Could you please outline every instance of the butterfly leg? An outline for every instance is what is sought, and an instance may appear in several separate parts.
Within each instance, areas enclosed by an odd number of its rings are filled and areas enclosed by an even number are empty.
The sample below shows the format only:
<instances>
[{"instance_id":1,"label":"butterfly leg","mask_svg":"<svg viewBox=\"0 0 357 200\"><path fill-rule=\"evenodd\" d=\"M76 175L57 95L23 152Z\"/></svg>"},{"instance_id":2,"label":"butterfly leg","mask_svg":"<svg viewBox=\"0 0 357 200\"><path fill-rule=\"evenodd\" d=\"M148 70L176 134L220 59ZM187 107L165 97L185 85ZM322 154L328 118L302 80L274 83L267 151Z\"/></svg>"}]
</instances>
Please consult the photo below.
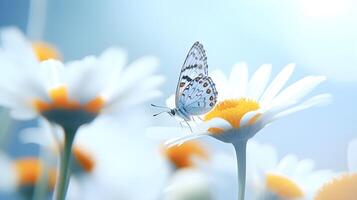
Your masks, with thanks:
<instances>
[{"instance_id":1,"label":"butterfly leg","mask_svg":"<svg viewBox=\"0 0 357 200\"><path fill-rule=\"evenodd\" d=\"M180 121L179 123L181 128L184 129L184 127L182 123L184 122Z\"/></svg>"},{"instance_id":2,"label":"butterfly leg","mask_svg":"<svg viewBox=\"0 0 357 200\"><path fill-rule=\"evenodd\" d=\"M195 117L192 117L192 121L196 124L197 124L197 120L196 122Z\"/></svg>"},{"instance_id":3,"label":"butterfly leg","mask_svg":"<svg viewBox=\"0 0 357 200\"><path fill-rule=\"evenodd\" d=\"M187 123L189 122L185 120L185 121L191 132L192 133L193 133L192 129L189 123Z\"/></svg>"}]
</instances>

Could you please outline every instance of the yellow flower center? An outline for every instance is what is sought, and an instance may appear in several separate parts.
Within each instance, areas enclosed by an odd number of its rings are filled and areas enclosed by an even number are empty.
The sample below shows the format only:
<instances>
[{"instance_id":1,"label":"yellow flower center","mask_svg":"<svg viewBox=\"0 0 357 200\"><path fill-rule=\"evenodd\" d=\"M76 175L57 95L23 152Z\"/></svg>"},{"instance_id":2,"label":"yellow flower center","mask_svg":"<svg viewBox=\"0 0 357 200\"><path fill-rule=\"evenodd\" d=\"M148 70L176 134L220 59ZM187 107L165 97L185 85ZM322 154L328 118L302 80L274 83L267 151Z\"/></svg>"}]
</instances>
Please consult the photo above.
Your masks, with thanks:
<instances>
[{"instance_id":1,"label":"yellow flower center","mask_svg":"<svg viewBox=\"0 0 357 200\"><path fill-rule=\"evenodd\" d=\"M20 159L16 161L15 160L14 166L18 175L19 186L20 185L35 185L38 180L42 174L43 170L43 164L39 159L35 158L23 158L25 159ZM56 170L51 168L48 172L49 183L48 181L48 183L51 188L54 188L56 180Z\"/></svg>"},{"instance_id":2,"label":"yellow flower center","mask_svg":"<svg viewBox=\"0 0 357 200\"><path fill-rule=\"evenodd\" d=\"M193 158L196 157L206 160L208 159L208 154L200 143L193 141L188 141L179 146L174 146L163 150L165 155L172 164L178 169L193 167L194 167Z\"/></svg>"},{"instance_id":3,"label":"yellow flower center","mask_svg":"<svg viewBox=\"0 0 357 200\"><path fill-rule=\"evenodd\" d=\"M103 98L99 97L95 98L83 105L76 101L69 100L67 90L68 89L64 86L60 86L49 91L51 102L47 102L37 99L33 101L33 103L36 109L41 113L47 111L49 111L54 109L73 110L82 110L93 113L98 113L102 108L104 104L104 102Z\"/></svg>"},{"instance_id":4,"label":"yellow flower center","mask_svg":"<svg viewBox=\"0 0 357 200\"><path fill-rule=\"evenodd\" d=\"M33 50L39 61L42 61L50 59L57 59L57 61L61 57L59 52L56 48L51 45L47 43L41 42L34 42L32 45Z\"/></svg>"},{"instance_id":5,"label":"yellow flower center","mask_svg":"<svg viewBox=\"0 0 357 200\"><path fill-rule=\"evenodd\" d=\"M92 172L95 166L95 162L93 158L91 157L90 153L84 150L82 149L84 148L79 148L78 146L74 146L73 149L73 155L76 160L81 167L87 172Z\"/></svg>"},{"instance_id":6,"label":"yellow flower center","mask_svg":"<svg viewBox=\"0 0 357 200\"><path fill-rule=\"evenodd\" d=\"M267 174L266 179L266 185L269 190L280 197L289 199L300 198L304 196L304 194L302 190L298 185L288 178L280 175L272 174Z\"/></svg>"},{"instance_id":7,"label":"yellow flower center","mask_svg":"<svg viewBox=\"0 0 357 200\"><path fill-rule=\"evenodd\" d=\"M323 186L317 194L314 199L315 200L356 200L357 196L357 173L353 174L347 174L337 178Z\"/></svg>"},{"instance_id":8,"label":"yellow flower center","mask_svg":"<svg viewBox=\"0 0 357 200\"><path fill-rule=\"evenodd\" d=\"M204 120L206 121L210 120L214 118L221 118L229 122L233 128L239 128L240 126L240 122L242 118L246 113L257 110L261 107L260 106L258 102L244 98L240 98L242 99L235 99L225 100L217 104L217 106L211 111L207 114L205 115ZM214 134L222 133L223 129L213 127L208 130L210 132ZM252 118L249 122L249 124L251 124L255 123L258 119L260 115L261 114L258 114Z\"/></svg>"}]
</instances>

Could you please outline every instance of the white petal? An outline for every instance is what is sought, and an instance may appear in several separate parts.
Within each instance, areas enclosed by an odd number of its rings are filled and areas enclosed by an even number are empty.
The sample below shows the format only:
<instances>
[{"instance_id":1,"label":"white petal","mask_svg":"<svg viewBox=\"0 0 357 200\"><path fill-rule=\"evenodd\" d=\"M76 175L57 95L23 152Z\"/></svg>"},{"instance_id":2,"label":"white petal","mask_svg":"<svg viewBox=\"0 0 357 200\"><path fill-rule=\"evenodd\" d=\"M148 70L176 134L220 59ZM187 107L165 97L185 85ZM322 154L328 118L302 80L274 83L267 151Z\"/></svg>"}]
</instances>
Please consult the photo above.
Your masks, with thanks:
<instances>
[{"instance_id":1,"label":"white petal","mask_svg":"<svg viewBox=\"0 0 357 200\"><path fill-rule=\"evenodd\" d=\"M190 132L190 130L186 129L182 129L182 130L187 133L182 135L184 136L179 136L171 139L165 142L165 145L171 146L180 145L185 142L191 140L203 137L209 135L208 129L213 127L215 128L219 128L225 130L230 129L231 127L230 123L223 119L219 118L214 118L210 120L209 121L200 123L198 126L192 127L191 127L193 130L193 134L186 134Z\"/></svg>"},{"instance_id":2,"label":"white petal","mask_svg":"<svg viewBox=\"0 0 357 200\"><path fill-rule=\"evenodd\" d=\"M166 80L163 76L158 75L152 76L151 74L150 78L149 78L142 80L140 84L135 84L132 86L130 86L132 90L128 90L128 88L122 90L115 94L113 92L113 96L109 99L107 101L107 106L109 107L128 106L132 106L147 101L156 97L161 96L162 92L156 89Z\"/></svg>"},{"instance_id":3,"label":"white petal","mask_svg":"<svg viewBox=\"0 0 357 200\"><path fill-rule=\"evenodd\" d=\"M106 86L102 92L101 90L101 96L105 98L105 99L109 99L116 94L118 88L122 87L120 83L121 77L123 72L123 68L127 61L127 54L123 50L115 48L110 48L108 49L102 53L98 60L98 65L101 66L97 69L100 73L97 75L100 76L105 77L106 81Z\"/></svg>"},{"instance_id":4,"label":"white petal","mask_svg":"<svg viewBox=\"0 0 357 200\"><path fill-rule=\"evenodd\" d=\"M270 78L271 71L272 67L270 64L264 64L266 65L262 65L254 74L249 82L248 87L247 97L252 98L250 99L258 100L265 88Z\"/></svg>"},{"instance_id":5,"label":"white petal","mask_svg":"<svg viewBox=\"0 0 357 200\"><path fill-rule=\"evenodd\" d=\"M185 169L177 171L172 177L168 185L164 191L164 197L161 199L168 200L197 200L199 199L204 200L213 199L212 186L209 180L208 175L204 173L199 170L193 169Z\"/></svg>"},{"instance_id":6,"label":"white petal","mask_svg":"<svg viewBox=\"0 0 357 200\"><path fill-rule=\"evenodd\" d=\"M280 91L283 88L285 84L289 79L294 70L295 66L295 64L289 64L281 71L271 83L265 91L262 96L260 100L260 103L263 105L269 104Z\"/></svg>"},{"instance_id":7,"label":"white petal","mask_svg":"<svg viewBox=\"0 0 357 200\"><path fill-rule=\"evenodd\" d=\"M332 96L329 94L321 94L313 97L298 105L283 111L276 112L276 114L273 114L272 119L272 120L276 120L286 116L294 113L297 112L308 109L315 106L319 107L322 106L329 104L332 100ZM281 110L284 109L282 106Z\"/></svg>"},{"instance_id":8,"label":"white petal","mask_svg":"<svg viewBox=\"0 0 357 200\"><path fill-rule=\"evenodd\" d=\"M25 68L32 67L36 62L37 64L37 59L34 53L31 45L26 39L19 29L11 27L11 28L2 29L1 32L1 37L2 45L6 52L9 57L13 60L17 62L23 64L16 67L20 67Z\"/></svg>"},{"instance_id":9,"label":"white petal","mask_svg":"<svg viewBox=\"0 0 357 200\"><path fill-rule=\"evenodd\" d=\"M228 130L232 128L232 125L227 121L221 118L213 118L213 119L206 121L200 124L197 128L198 128L198 132L205 132L210 128L217 128L225 130Z\"/></svg>"},{"instance_id":10,"label":"white petal","mask_svg":"<svg viewBox=\"0 0 357 200\"><path fill-rule=\"evenodd\" d=\"M296 167L295 171L294 172L294 178L298 179L302 179L306 178L306 177L314 168L315 164L313 160L309 159L303 159L305 160L301 160Z\"/></svg>"},{"instance_id":11,"label":"white petal","mask_svg":"<svg viewBox=\"0 0 357 200\"><path fill-rule=\"evenodd\" d=\"M113 90L112 96L108 96L108 103L111 105L112 101L116 101L121 96L128 94L127 93L135 91L135 88L141 85L144 85L143 80L147 80L150 76L150 79L152 75L157 68L159 61L155 57L151 57L147 56L139 59L134 62L129 66L127 68L122 74L122 75L116 84L119 86Z\"/></svg>"},{"instance_id":12,"label":"white petal","mask_svg":"<svg viewBox=\"0 0 357 200\"><path fill-rule=\"evenodd\" d=\"M145 79L152 74L153 74L159 64L159 60L155 57L150 56L146 56L136 60L127 67L123 74L122 80L120 82L125 85L121 87L135 86L136 84L140 84L141 80Z\"/></svg>"},{"instance_id":13,"label":"white petal","mask_svg":"<svg viewBox=\"0 0 357 200\"><path fill-rule=\"evenodd\" d=\"M21 120L27 120L32 119L38 116L39 115L32 110L27 110L24 108L20 109L22 108L15 108L17 109L12 109L10 112L10 114L13 118Z\"/></svg>"},{"instance_id":14,"label":"white petal","mask_svg":"<svg viewBox=\"0 0 357 200\"><path fill-rule=\"evenodd\" d=\"M65 74L66 82L68 86L68 90L69 96L72 100L76 100L81 103L85 103L98 96L100 92L104 90L106 83L107 79L101 75L99 70L100 66L98 66L98 61L94 56L89 56L79 61L73 61L66 64L65 69Z\"/></svg>"},{"instance_id":15,"label":"white petal","mask_svg":"<svg viewBox=\"0 0 357 200\"><path fill-rule=\"evenodd\" d=\"M347 152L348 165L349 171L352 173L357 172L357 156L356 158L357 150L357 139L355 139L351 141L348 146L348 154Z\"/></svg>"},{"instance_id":16,"label":"white petal","mask_svg":"<svg viewBox=\"0 0 357 200\"><path fill-rule=\"evenodd\" d=\"M126 96L118 96L117 100L111 102L106 105L104 113L105 112L106 114L113 113L118 113L124 109L129 109L133 108L137 105L141 104L150 100L158 97L162 95L162 92L158 90L154 90L150 91L146 91L143 95L143 93L135 93L138 95L134 95L134 93L130 93L130 95Z\"/></svg>"},{"instance_id":17,"label":"white petal","mask_svg":"<svg viewBox=\"0 0 357 200\"><path fill-rule=\"evenodd\" d=\"M221 101L225 99L229 98L230 91L229 90L228 80L227 78L221 70L215 70L210 73L210 75L211 77L216 86L216 88L218 92L218 101Z\"/></svg>"},{"instance_id":18,"label":"white petal","mask_svg":"<svg viewBox=\"0 0 357 200\"><path fill-rule=\"evenodd\" d=\"M262 111L261 110L257 110L255 111L251 111L247 113L241 118L240 123L240 127L242 127L248 124L250 120L256 116L257 115L262 113Z\"/></svg>"},{"instance_id":19,"label":"white petal","mask_svg":"<svg viewBox=\"0 0 357 200\"><path fill-rule=\"evenodd\" d=\"M113 47L111 47L103 52L100 56L99 58L101 66L99 67L102 68L106 68L109 72L114 73L118 76L120 72L126 63L127 61L127 54L124 50Z\"/></svg>"},{"instance_id":20,"label":"white petal","mask_svg":"<svg viewBox=\"0 0 357 200\"><path fill-rule=\"evenodd\" d=\"M262 178L263 174L264 174L268 171L270 171L276 167L278 163L278 156L276 150L273 146L264 144L264 145L257 142L253 140L249 140L251 141L248 141L247 152L247 169L252 168L248 171L253 174L251 175L256 177L250 177L253 179L257 179L255 180ZM264 180L259 180L262 181Z\"/></svg>"},{"instance_id":21,"label":"white petal","mask_svg":"<svg viewBox=\"0 0 357 200\"><path fill-rule=\"evenodd\" d=\"M5 154L1 152L0 155L0 168L1 166L0 175L1 179L0 180L0 191L10 192L14 192L17 188L17 177L15 169L11 161Z\"/></svg>"},{"instance_id":22,"label":"white petal","mask_svg":"<svg viewBox=\"0 0 357 200\"><path fill-rule=\"evenodd\" d=\"M236 98L242 97L246 95L247 88L248 84L248 79L249 75L248 72L248 68L246 64L244 63L239 63L234 65L231 73L229 79L230 92L231 90L232 94L229 94L231 97Z\"/></svg>"},{"instance_id":23,"label":"white petal","mask_svg":"<svg viewBox=\"0 0 357 200\"><path fill-rule=\"evenodd\" d=\"M63 64L59 61L50 59L42 62L41 63L39 67L41 68L42 74L43 82L46 86L47 89L51 89L60 86L62 86L64 82L63 83L64 68Z\"/></svg>"},{"instance_id":24,"label":"white petal","mask_svg":"<svg viewBox=\"0 0 357 200\"><path fill-rule=\"evenodd\" d=\"M292 155L288 155L283 158L282 158L277 167L276 172L278 172L280 174L287 175L285 176L290 176L292 175L295 168L298 163L298 160L296 156Z\"/></svg>"},{"instance_id":25,"label":"white petal","mask_svg":"<svg viewBox=\"0 0 357 200\"><path fill-rule=\"evenodd\" d=\"M296 101L296 102L300 101L300 99L304 97L308 94L316 87L321 83L326 80L326 77L322 76L308 76L296 82L287 88L283 91L274 99L272 104L277 105L278 105L287 101Z\"/></svg>"},{"instance_id":26,"label":"white petal","mask_svg":"<svg viewBox=\"0 0 357 200\"><path fill-rule=\"evenodd\" d=\"M54 149L58 143L63 140L63 131L59 126L51 125L47 120L41 119L37 128L29 128L25 129L20 133L19 137L21 142L27 144L25 143L30 143L39 145L43 147L47 148L47 150L53 151L53 147Z\"/></svg>"}]
</instances>

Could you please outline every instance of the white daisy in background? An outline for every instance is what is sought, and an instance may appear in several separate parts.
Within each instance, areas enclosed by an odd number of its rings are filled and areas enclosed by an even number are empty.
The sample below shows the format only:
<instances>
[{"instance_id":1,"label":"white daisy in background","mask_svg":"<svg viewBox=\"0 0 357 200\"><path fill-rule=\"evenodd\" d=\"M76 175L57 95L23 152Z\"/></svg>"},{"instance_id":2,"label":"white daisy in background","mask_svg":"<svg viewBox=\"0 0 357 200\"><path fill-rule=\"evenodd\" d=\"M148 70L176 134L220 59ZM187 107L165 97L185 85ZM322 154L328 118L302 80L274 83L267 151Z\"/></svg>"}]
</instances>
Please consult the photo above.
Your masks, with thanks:
<instances>
[{"instance_id":1,"label":"white daisy in background","mask_svg":"<svg viewBox=\"0 0 357 200\"><path fill-rule=\"evenodd\" d=\"M249 141L247 149L247 199L262 200L299 200L303 199L310 200L322 185L334 175L330 170L314 170L314 162L309 159L298 160L295 155L288 155L279 160L275 149L269 145L263 145L253 141ZM234 152L228 153L226 152L214 153L210 164L202 162L201 167L205 172L205 174L210 174L214 182L215 200L234 199L237 194L231 194L226 191L234 191L238 186L236 176L236 165L234 159Z\"/></svg>"},{"instance_id":2,"label":"white daisy in background","mask_svg":"<svg viewBox=\"0 0 357 200\"><path fill-rule=\"evenodd\" d=\"M189 200L193 199L198 200L208 200L213 199L212 189L212 185L207 174L203 173L199 167L196 161L209 162L210 160L209 153L206 145L200 142L193 141L189 141L179 146L175 146L169 147L163 146L163 154L166 159L171 167L171 174L168 181L167 185L165 185L163 195L163 200Z\"/></svg>"},{"instance_id":3,"label":"white daisy in background","mask_svg":"<svg viewBox=\"0 0 357 200\"><path fill-rule=\"evenodd\" d=\"M180 127L159 127L151 129L149 133L173 133L182 135L180 137L169 140L167 144L180 144L188 140L208 135L227 143L231 143L235 147L237 159L239 164L239 199L243 200L245 191L245 180L246 145L247 141L263 128L275 120L295 112L330 102L331 98L330 94L320 94L306 100L304 98L317 86L327 79L322 76L308 76L298 81L283 89L293 72L294 68L293 64L288 65L268 84L270 77L271 69L271 65L262 65L253 75L251 79L248 78L248 69L246 65L242 63L234 66L228 80L221 71L215 71L211 73L213 79L216 84L219 95L219 99L217 104L214 109L204 116L204 122L199 124L195 129L193 134L186 135L190 130L184 130Z\"/></svg>"},{"instance_id":4,"label":"white daisy in background","mask_svg":"<svg viewBox=\"0 0 357 200\"><path fill-rule=\"evenodd\" d=\"M99 122L79 131L76 141L73 148L72 175L68 193L68 199L84 199L88 200L93 199L119 199L134 200L138 199L147 200L152 200L156 199L160 196L168 175L168 168L162 157L158 145L128 130L118 127L119 125L112 125L108 126L104 120L100 120ZM54 129L50 126L45 121L41 121L39 128L33 128L27 129L20 135L23 142L39 144L42 149L52 154L52 158L58 155L56 138L52 136ZM55 134L60 137L62 129L57 127ZM99 133L102 137L97 137ZM115 131L120 130L120 132Z\"/></svg>"},{"instance_id":5,"label":"white daisy in background","mask_svg":"<svg viewBox=\"0 0 357 200\"><path fill-rule=\"evenodd\" d=\"M23 119L28 119L40 115L47 117L51 121L57 121L51 117L60 111L67 110L71 115L75 112L81 112L83 120L89 120L100 113L110 112L114 112L121 108L126 108L130 105L134 105L138 103L143 102L159 94L157 88L163 81L163 76L153 75L158 65L158 60L153 57L144 57L133 62L128 67L124 68L126 61L126 53L122 50L113 48L107 50L98 57L93 56L89 56L79 61L68 62L65 66L59 61L49 60L39 63L34 53L31 45L17 29L6 29L1 32L1 38L0 59L2 72L1 75L0 88L2 92L1 104L12 109L13 116Z\"/></svg>"},{"instance_id":6,"label":"white daisy in background","mask_svg":"<svg viewBox=\"0 0 357 200\"><path fill-rule=\"evenodd\" d=\"M39 159L35 157L25 157L12 160L3 153L1 153L0 156L1 178L0 187L0 191L4 193L13 194L17 193L21 199L31 200L34 196L39 197L37 193L36 187L38 183L43 176L46 176L46 182L42 186L42 188L52 192L55 185L56 169L54 168L47 168L46 164ZM42 196L47 199L50 197L50 193L47 193L46 196Z\"/></svg>"},{"instance_id":7,"label":"white daisy in background","mask_svg":"<svg viewBox=\"0 0 357 200\"><path fill-rule=\"evenodd\" d=\"M314 200L341 200L339 199L348 200L355 200L357 197L357 159L356 155L357 151L357 139L353 139L349 144L347 153L348 167L348 172L343 173L331 180L322 187L319 191L314 198Z\"/></svg>"},{"instance_id":8,"label":"white daisy in background","mask_svg":"<svg viewBox=\"0 0 357 200\"><path fill-rule=\"evenodd\" d=\"M209 179L208 175L197 169L191 169L183 169L176 172L172 175L164 192L163 197L164 200L215 200L213 193L213 189L212 184Z\"/></svg>"},{"instance_id":9,"label":"white daisy in background","mask_svg":"<svg viewBox=\"0 0 357 200\"><path fill-rule=\"evenodd\" d=\"M64 199L69 178L67 175L72 143L78 128L93 121L97 116L112 113L117 113L127 109L133 109L134 106L159 95L157 88L163 81L163 76L153 75L158 65L158 60L153 57L143 57L133 62L124 69L126 61L126 54L120 49L112 48L105 51L98 57L89 56L79 61L70 62L64 65L60 61L48 60L39 63L34 53L32 46L17 29L6 29L1 32L0 63L1 72L0 77L0 105L9 108L13 117L20 119L29 119L40 116L53 123L60 125L64 130L65 136L60 165L60 172L55 195L57 199Z\"/></svg>"},{"instance_id":10,"label":"white daisy in background","mask_svg":"<svg viewBox=\"0 0 357 200\"><path fill-rule=\"evenodd\" d=\"M304 199L308 200L312 199L320 187L335 174L329 170L315 170L315 165L313 160L309 159L304 159L300 160L294 155L287 155L278 161L277 156L273 147L266 145L260 145L256 143L249 143L248 154L250 157L247 162L248 168L248 183L251 193L255 195L254 199L261 200L287 200Z\"/></svg>"}]
</instances>

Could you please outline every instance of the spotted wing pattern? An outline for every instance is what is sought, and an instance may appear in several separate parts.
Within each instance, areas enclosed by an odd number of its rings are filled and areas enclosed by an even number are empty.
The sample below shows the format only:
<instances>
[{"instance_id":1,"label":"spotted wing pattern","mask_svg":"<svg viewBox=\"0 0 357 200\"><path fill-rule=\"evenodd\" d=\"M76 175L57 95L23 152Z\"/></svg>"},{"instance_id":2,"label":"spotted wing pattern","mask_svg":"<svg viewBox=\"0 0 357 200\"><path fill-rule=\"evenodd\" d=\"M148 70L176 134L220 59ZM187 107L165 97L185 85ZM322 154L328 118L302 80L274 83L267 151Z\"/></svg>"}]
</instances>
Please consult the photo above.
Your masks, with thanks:
<instances>
[{"instance_id":1,"label":"spotted wing pattern","mask_svg":"<svg viewBox=\"0 0 357 200\"><path fill-rule=\"evenodd\" d=\"M198 42L196 42L191 48L187 55L187 56L181 70L176 90L176 97L175 99L176 107L178 106L178 102L181 95L184 90L188 85L193 80L198 77L204 77L208 76L208 71L207 58L203 45Z\"/></svg>"},{"instance_id":2,"label":"spotted wing pattern","mask_svg":"<svg viewBox=\"0 0 357 200\"><path fill-rule=\"evenodd\" d=\"M178 109L183 109L186 114L191 115L200 115L204 114L209 111L213 108L217 101L217 97L218 93L215 87L215 85L210 77L197 77L191 81L183 91L179 99L179 103Z\"/></svg>"}]
</instances>

